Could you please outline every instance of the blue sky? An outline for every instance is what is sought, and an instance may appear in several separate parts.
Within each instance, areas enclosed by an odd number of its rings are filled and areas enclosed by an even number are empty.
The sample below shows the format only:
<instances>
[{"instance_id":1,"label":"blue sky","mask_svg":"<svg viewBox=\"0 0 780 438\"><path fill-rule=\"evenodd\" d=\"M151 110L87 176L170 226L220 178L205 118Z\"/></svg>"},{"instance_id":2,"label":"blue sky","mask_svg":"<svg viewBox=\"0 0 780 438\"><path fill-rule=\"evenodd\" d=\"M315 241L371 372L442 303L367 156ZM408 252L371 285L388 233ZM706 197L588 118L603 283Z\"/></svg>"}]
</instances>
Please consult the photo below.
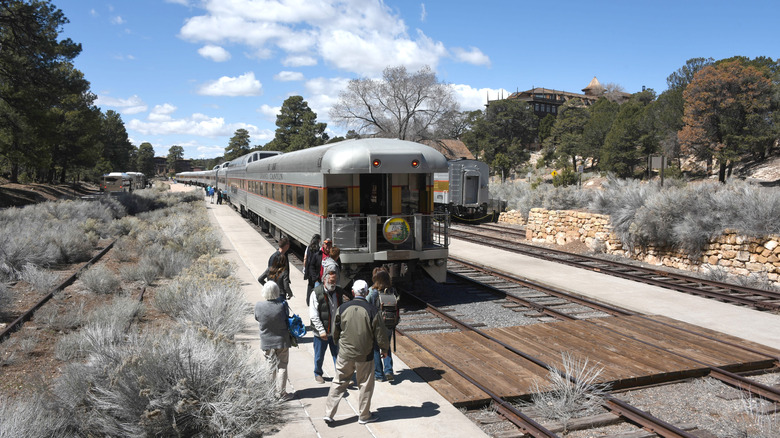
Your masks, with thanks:
<instances>
[{"instance_id":1,"label":"blue sky","mask_svg":"<svg viewBox=\"0 0 780 438\"><path fill-rule=\"evenodd\" d=\"M381 76L384 67L403 65L412 72L428 64L440 80L452 84L463 110L482 109L488 95L493 99L500 95L540 86L579 93L595 75L602 84L618 84L627 92L637 92L644 86L663 93L667 76L695 57L725 58L738 55L780 57L780 38L775 22L780 14L780 3L773 0L715 1L569 1L486 0L482 1L338 0L53 0L70 21L61 35L82 44L83 52L74 62L90 82L100 108L120 112L133 145L150 142L158 156L165 156L172 145L184 146L185 158L211 158L222 155L236 128L248 129L252 145L264 145L274 137L276 115L287 96L302 95L332 136L344 134L344 129L330 122L328 111L349 79Z\"/></svg>"}]
</instances>

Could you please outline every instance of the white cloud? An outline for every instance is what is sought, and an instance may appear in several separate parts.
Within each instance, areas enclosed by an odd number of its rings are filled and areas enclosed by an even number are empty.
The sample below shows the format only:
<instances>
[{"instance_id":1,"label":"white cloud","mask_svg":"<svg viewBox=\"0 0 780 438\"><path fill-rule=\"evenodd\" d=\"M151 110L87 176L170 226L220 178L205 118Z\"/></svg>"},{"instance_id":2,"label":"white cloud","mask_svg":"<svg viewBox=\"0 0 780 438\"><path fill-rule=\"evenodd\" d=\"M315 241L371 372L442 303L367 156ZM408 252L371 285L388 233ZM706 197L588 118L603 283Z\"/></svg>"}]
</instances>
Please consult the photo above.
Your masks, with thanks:
<instances>
[{"instance_id":1,"label":"white cloud","mask_svg":"<svg viewBox=\"0 0 780 438\"><path fill-rule=\"evenodd\" d=\"M146 111L148 107L139 96L134 95L127 99L123 99L111 97L112 96L99 95L96 100L96 106L103 106L117 108L120 113L125 114L135 114Z\"/></svg>"},{"instance_id":2,"label":"white cloud","mask_svg":"<svg viewBox=\"0 0 780 438\"><path fill-rule=\"evenodd\" d=\"M202 47L198 49L198 53L203 57L211 60L217 62L223 62L228 60L232 57L229 52L220 46L210 45L210 44Z\"/></svg>"},{"instance_id":3,"label":"white cloud","mask_svg":"<svg viewBox=\"0 0 780 438\"><path fill-rule=\"evenodd\" d=\"M198 94L213 96L257 96L262 94L262 84L256 79L253 72L249 72L237 77L232 77L224 76L215 81L209 82L205 84L198 90Z\"/></svg>"},{"instance_id":4,"label":"white cloud","mask_svg":"<svg viewBox=\"0 0 780 438\"><path fill-rule=\"evenodd\" d=\"M120 25L125 23L125 19L124 21L121 16L116 16L111 18L111 23L116 25Z\"/></svg>"},{"instance_id":5,"label":"white cloud","mask_svg":"<svg viewBox=\"0 0 780 438\"><path fill-rule=\"evenodd\" d=\"M305 82L307 101L309 106L317 115L317 121L329 123L329 112L331 107L338 101L338 97L341 91L345 89L350 79L342 78L315 78Z\"/></svg>"},{"instance_id":6,"label":"white cloud","mask_svg":"<svg viewBox=\"0 0 780 438\"><path fill-rule=\"evenodd\" d=\"M490 61L489 57L476 47L470 47L468 51L464 49L455 47L452 50L456 60L476 65L481 65L490 66Z\"/></svg>"},{"instance_id":7,"label":"white cloud","mask_svg":"<svg viewBox=\"0 0 780 438\"><path fill-rule=\"evenodd\" d=\"M424 3L421 3L421 10L420 21L423 22L425 21L427 17L427 13L426 8Z\"/></svg>"},{"instance_id":8,"label":"white cloud","mask_svg":"<svg viewBox=\"0 0 780 438\"><path fill-rule=\"evenodd\" d=\"M281 106L275 107L265 104L256 110L263 115L268 121L275 122L277 116L281 111Z\"/></svg>"},{"instance_id":9,"label":"white cloud","mask_svg":"<svg viewBox=\"0 0 780 438\"><path fill-rule=\"evenodd\" d=\"M170 112L166 112L171 108L165 105L154 107L162 110L158 113L150 114L147 120L133 119L126 123L127 129L138 132L144 135L180 135L214 137L226 136L231 137L237 129L242 128L248 130L250 135L263 133L256 126L244 123L226 123L223 117L210 117L204 114L196 113L186 118L177 119L170 116Z\"/></svg>"},{"instance_id":10,"label":"white cloud","mask_svg":"<svg viewBox=\"0 0 780 438\"><path fill-rule=\"evenodd\" d=\"M303 73L299 72L286 71L282 71L274 76L274 79L280 81L300 81L304 79Z\"/></svg>"},{"instance_id":11,"label":"white cloud","mask_svg":"<svg viewBox=\"0 0 780 438\"><path fill-rule=\"evenodd\" d=\"M154 122L162 122L172 120L171 114L178 108L170 104L166 103L162 105L156 105L150 112L148 116L148 120Z\"/></svg>"},{"instance_id":12,"label":"white cloud","mask_svg":"<svg viewBox=\"0 0 780 438\"><path fill-rule=\"evenodd\" d=\"M414 71L427 64L435 70L442 58L452 56L442 42L431 39L420 30L410 35L404 20L381 0L318 0L314 2L302 0L207 0L203 2L205 11L202 15L190 17L180 29L180 35L184 40L219 45L227 43L245 45L253 57L264 59L282 52L283 65L290 67L311 66L323 62L341 70L367 76L376 75L389 65L403 65ZM487 57L474 47L468 50L457 49L455 60L481 65L489 63ZM427 16L425 5L421 3L421 20L425 20Z\"/></svg>"},{"instance_id":13,"label":"white cloud","mask_svg":"<svg viewBox=\"0 0 780 438\"><path fill-rule=\"evenodd\" d=\"M462 111L484 110L484 107L487 102L488 97L493 100L497 99L500 94L506 96L510 94L509 92L503 89L499 89L483 88L479 89L473 88L468 85L458 84L453 86L454 90Z\"/></svg>"},{"instance_id":14,"label":"white cloud","mask_svg":"<svg viewBox=\"0 0 780 438\"><path fill-rule=\"evenodd\" d=\"M287 67L292 67L313 66L318 64L317 60L314 56L299 55L297 56L290 56L285 58L282 62L283 65Z\"/></svg>"},{"instance_id":15,"label":"white cloud","mask_svg":"<svg viewBox=\"0 0 780 438\"><path fill-rule=\"evenodd\" d=\"M97 11L95 9L91 9L90 11L90 15L94 17L97 17L99 15Z\"/></svg>"}]
</instances>

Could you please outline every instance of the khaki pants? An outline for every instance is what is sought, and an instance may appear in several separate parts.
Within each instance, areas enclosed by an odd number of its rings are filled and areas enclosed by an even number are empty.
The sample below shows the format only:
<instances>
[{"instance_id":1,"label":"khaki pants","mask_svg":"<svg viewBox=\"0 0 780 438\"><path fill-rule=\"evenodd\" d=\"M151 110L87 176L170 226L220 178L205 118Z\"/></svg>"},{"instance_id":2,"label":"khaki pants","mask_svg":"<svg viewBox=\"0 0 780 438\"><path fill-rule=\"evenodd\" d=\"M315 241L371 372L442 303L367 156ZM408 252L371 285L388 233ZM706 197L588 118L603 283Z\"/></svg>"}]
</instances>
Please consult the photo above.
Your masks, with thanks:
<instances>
[{"instance_id":1,"label":"khaki pants","mask_svg":"<svg viewBox=\"0 0 780 438\"><path fill-rule=\"evenodd\" d=\"M289 348L284 348L280 349L275 349L263 350L264 355L269 364L269 368L273 371L273 378L276 383L276 393L277 397L283 397L286 393L286 387L288 375Z\"/></svg>"},{"instance_id":2,"label":"khaki pants","mask_svg":"<svg viewBox=\"0 0 780 438\"><path fill-rule=\"evenodd\" d=\"M339 402L350 383L353 373L356 372L357 381L359 389L359 419L365 420L371 417L370 407L375 381L373 370L374 366L373 360L362 362L351 360L346 360L338 355L336 363L336 376L333 380L327 398L325 412L326 417L334 418Z\"/></svg>"}]
</instances>

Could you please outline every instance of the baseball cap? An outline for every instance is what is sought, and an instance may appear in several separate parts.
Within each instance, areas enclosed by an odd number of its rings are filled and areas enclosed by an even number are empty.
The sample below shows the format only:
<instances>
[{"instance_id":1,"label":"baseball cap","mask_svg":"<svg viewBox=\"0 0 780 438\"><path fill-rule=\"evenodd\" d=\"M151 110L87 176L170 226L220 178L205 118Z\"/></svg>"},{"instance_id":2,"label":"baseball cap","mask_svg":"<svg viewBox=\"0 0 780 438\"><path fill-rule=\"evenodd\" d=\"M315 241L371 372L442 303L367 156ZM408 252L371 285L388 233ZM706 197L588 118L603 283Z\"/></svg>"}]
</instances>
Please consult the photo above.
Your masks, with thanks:
<instances>
[{"instance_id":1,"label":"baseball cap","mask_svg":"<svg viewBox=\"0 0 780 438\"><path fill-rule=\"evenodd\" d=\"M365 296L367 293L368 287L367 283L363 280L356 280L352 286L352 290L355 295Z\"/></svg>"}]
</instances>

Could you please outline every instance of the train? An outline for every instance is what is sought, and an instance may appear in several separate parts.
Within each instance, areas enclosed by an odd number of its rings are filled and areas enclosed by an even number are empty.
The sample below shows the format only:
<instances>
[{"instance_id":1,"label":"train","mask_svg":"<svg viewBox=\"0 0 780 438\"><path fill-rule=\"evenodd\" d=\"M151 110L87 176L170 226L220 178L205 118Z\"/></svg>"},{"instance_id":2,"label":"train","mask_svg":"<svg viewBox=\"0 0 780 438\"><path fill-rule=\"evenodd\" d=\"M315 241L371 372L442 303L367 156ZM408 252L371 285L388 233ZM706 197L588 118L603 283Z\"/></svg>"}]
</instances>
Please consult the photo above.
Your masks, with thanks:
<instances>
[{"instance_id":1,"label":"train","mask_svg":"<svg viewBox=\"0 0 780 438\"><path fill-rule=\"evenodd\" d=\"M100 190L102 192L112 193L121 192L128 192L146 187L147 182L144 174L140 172L112 172L103 175L101 179Z\"/></svg>"},{"instance_id":2,"label":"train","mask_svg":"<svg viewBox=\"0 0 780 438\"><path fill-rule=\"evenodd\" d=\"M445 281L449 242L448 237L449 215L434 212L434 173L447 171L447 161L441 153L426 145L395 139L370 138L348 140L287 153L254 153L237 158L206 171L178 173L177 181L203 186L212 185L227 194L226 201L244 216L275 237L286 236L304 248L315 233L323 238L330 237L341 250L342 286L355 278L371 278L372 269L381 265L387 267L394 282L410 282L423 272L439 283Z\"/></svg>"},{"instance_id":3,"label":"train","mask_svg":"<svg viewBox=\"0 0 780 438\"><path fill-rule=\"evenodd\" d=\"M480 160L462 159L449 160L447 172L434 173L434 203L437 211L449 213L454 221L472 222L493 221L498 219L498 215L506 206L506 202L491 199L489 191L489 166Z\"/></svg>"}]
</instances>

